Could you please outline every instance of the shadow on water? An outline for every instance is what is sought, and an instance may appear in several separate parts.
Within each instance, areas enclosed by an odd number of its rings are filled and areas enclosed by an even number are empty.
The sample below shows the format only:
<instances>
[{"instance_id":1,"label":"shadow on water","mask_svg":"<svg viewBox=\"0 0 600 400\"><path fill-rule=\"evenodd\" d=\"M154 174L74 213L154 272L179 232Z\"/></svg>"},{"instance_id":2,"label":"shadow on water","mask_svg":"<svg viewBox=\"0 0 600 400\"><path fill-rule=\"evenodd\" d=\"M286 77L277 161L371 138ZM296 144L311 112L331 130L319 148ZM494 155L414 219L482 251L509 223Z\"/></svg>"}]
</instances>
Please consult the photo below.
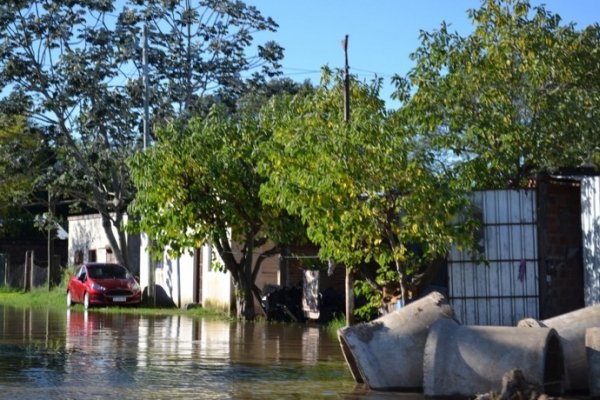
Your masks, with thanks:
<instances>
[{"instance_id":1,"label":"shadow on water","mask_svg":"<svg viewBox=\"0 0 600 400\"><path fill-rule=\"evenodd\" d=\"M109 397L115 399L316 399L324 398L355 399L423 398L422 396L370 392L355 384L345 364L338 342L320 327L262 323L237 323L208 319L192 319L184 316L148 317L70 310L62 313L50 310L8 308L0 305L0 398L21 399L97 399Z\"/></svg>"}]
</instances>

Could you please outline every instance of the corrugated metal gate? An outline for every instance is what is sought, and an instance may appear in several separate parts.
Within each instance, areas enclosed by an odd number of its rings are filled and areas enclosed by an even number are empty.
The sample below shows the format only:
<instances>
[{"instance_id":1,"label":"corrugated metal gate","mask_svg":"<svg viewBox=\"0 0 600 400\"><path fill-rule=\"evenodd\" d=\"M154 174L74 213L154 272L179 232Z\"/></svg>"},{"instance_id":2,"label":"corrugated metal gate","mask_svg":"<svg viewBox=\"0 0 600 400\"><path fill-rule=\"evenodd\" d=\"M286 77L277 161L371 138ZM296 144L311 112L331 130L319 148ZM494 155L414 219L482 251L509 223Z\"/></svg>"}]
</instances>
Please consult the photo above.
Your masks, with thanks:
<instances>
[{"instance_id":1,"label":"corrugated metal gate","mask_svg":"<svg viewBox=\"0 0 600 400\"><path fill-rule=\"evenodd\" d=\"M582 229L583 233L583 257L584 279L584 297L586 306L600 303L600 177L589 177L581 180Z\"/></svg>"},{"instance_id":2,"label":"corrugated metal gate","mask_svg":"<svg viewBox=\"0 0 600 400\"><path fill-rule=\"evenodd\" d=\"M504 191L494 191L476 192L473 197L474 204L482 211L482 234L481 243L490 266L474 263L469 253L452 250L448 261L449 299L459 320L464 324L485 325L515 325L520 319L528 317L538 318L539 312L537 219L536 210L536 195L534 190L508 190Z\"/></svg>"}]
</instances>

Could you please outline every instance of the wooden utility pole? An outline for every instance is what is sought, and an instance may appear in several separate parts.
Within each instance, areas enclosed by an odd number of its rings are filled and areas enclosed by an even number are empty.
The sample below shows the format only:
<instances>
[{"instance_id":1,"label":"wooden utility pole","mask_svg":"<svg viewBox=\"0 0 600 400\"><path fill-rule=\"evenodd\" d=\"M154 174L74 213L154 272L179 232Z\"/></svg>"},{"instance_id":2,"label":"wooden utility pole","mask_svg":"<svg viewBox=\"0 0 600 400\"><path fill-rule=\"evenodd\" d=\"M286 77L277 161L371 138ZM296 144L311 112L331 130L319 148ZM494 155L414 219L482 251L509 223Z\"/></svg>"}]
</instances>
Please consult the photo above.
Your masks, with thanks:
<instances>
[{"instance_id":1,"label":"wooden utility pole","mask_svg":"<svg viewBox=\"0 0 600 400\"><path fill-rule=\"evenodd\" d=\"M53 238L54 231L53 227L54 215L55 211L53 198L49 189L48 192L48 208L47 231L47 288L49 292L53 286L54 276L54 267L55 267L53 262L54 258L54 236Z\"/></svg>"},{"instance_id":2,"label":"wooden utility pole","mask_svg":"<svg viewBox=\"0 0 600 400\"><path fill-rule=\"evenodd\" d=\"M347 34L342 42L343 47L344 51L345 62L344 69L344 114L345 122L349 124L350 118L350 79L349 75L348 52L348 40L349 36Z\"/></svg>"},{"instance_id":3,"label":"wooden utility pole","mask_svg":"<svg viewBox=\"0 0 600 400\"><path fill-rule=\"evenodd\" d=\"M349 36L346 34L342 44L344 51L344 56L345 60L344 69L344 117L345 123L349 124L350 120L350 82L348 58L348 40ZM345 287L345 304L346 324L349 326L354 323L354 318L353 314L354 310L354 302L353 281L350 267L346 266Z\"/></svg>"},{"instance_id":4,"label":"wooden utility pole","mask_svg":"<svg viewBox=\"0 0 600 400\"><path fill-rule=\"evenodd\" d=\"M143 74L144 96L143 102L144 104L143 132L143 146L145 151L150 144L149 113L149 88L148 65L148 32L147 23L145 23L143 31L143 49L142 53L143 61ZM155 285L155 271L152 253L153 247L153 241L148 235L148 243L147 247L148 255L148 261L147 270L148 274L147 299L148 305L152 306L156 306Z\"/></svg>"}]
</instances>

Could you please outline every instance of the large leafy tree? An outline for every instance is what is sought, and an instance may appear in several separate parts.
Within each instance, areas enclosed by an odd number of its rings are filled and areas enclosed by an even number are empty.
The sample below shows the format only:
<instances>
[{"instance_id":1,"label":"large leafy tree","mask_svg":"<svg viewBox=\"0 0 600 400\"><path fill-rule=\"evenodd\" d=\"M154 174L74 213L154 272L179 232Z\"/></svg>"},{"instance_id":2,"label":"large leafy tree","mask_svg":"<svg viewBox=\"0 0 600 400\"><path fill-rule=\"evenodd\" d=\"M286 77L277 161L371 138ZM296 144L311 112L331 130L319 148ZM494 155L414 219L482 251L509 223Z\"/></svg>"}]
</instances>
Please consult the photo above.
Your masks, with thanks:
<instances>
[{"instance_id":1,"label":"large leafy tree","mask_svg":"<svg viewBox=\"0 0 600 400\"><path fill-rule=\"evenodd\" d=\"M196 118L185 124L174 124L158 131L155 145L143 153L137 154L132 160L133 179L139 191L130 208L131 212L138 217L139 228L155 238L158 248L167 248L173 253L179 254L207 243L215 247L223 263L223 267L230 272L234 283L238 316L249 320L254 318L254 297L259 298L260 293L254 282L264 259L280 253L283 246L297 242L303 238L304 229L297 221L278 209L263 205L259 197L259 189L264 180L256 171L258 161L255 149L269 140L270 133L262 128L254 114L232 116L222 107L213 107L205 118Z\"/></svg>"},{"instance_id":2,"label":"large leafy tree","mask_svg":"<svg viewBox=\"0 0 600 400\"><path fill-rule=\"evenodd\" d=\"M122 226L127 205L135 194L125 160L141 147L140 133L144 98L149 99L150 126L181 117L188 118L193 105L206 93L233 88L236 92L243 86L245 72L261 66L266 68L253 77L255 81L276 69L282 50L273 43L257 47L257 57L246 56L254 31L275 30L276 24L253 8L239 1L204 1L195 6L189 1L129 1L116 11L113 1L65 0L9 0L0 3L0 87L5 105L18 101L18 108L29 111L27 116L57 141L59 159L55 166L55 189L95 210L101 215L104 229L115 255L120 262L127 264L127 252L123 251L126 239ZM144 70L148 71L149 90L145 91L142 83ZM142 65L142 53L145 46L148 56L147 66ZM147 33L147 44L142 41L144 26Z\"/></svg>"},{"instance_id":3,"label":"large leafy tree","mask_svg":"<svg viewBox=\"0 0 600 400\"><path fill-rule=\"evenodd\" d=\"M263 157L261 171L267 179L261 190L263 200L300 217L307 226L309 238L320 247L320 257L338 262L358 271L377 289L396 283L406 301L409 288L415 289L417 275L426 271L439 256L444 257L452 244L468 244L468 223L459 224L457 218L469 209L462 191L454 187L452 176L437 168L432 157L421 149L398 115L388 112L379 96L379 82L368 84L353 81L351 87L351 118L347 122L344 117L343 82L339 74L332 77L329 71L324 72L322 84L310 95L278 98L261 112L261 125L273 133L273 139L262 147Z\"/></svg>"},{"instance_id":4,"label":"large leafy tree","mask_svg":"<svg viewBox=\"0 0 600 400\"><path fill-rule=\"evenodd\" d=\"M35 182L40 174L40 152L43 142L43 136L27 126L26 120L23 116L0 114L0 209L4 209L19 203L24 203L28 201L34 188Z\"/></svg>"},{"instance_id":5,"label":"large leafy tree","mask_svg":"<svg viewBox=\"0 0 600 400\"><path fill-rule=\"evenodd\" d=\"M464 37L452 32L443 24L438 31L421 33L421 45L413 55L416 65L406 78L398 78L398 96L407 103L404 112L411 118L414 130L422 135L421 141L436 151L444 163L458 165L468 185L476 188L519 187L538 172L549 172L564 167L599 164L600 136L597 129L600 109L600 27L596 24L578 31L573 24L562 24L559 16L541 7L532 8L527 0L484 0L480 9L469 11L474 33Z\"/></svg>"},{"instance_id":6,"label":"large leafy tree","mask_svg":"<svg viewBox=\"0 0 600 400\"><path fill-rule=\"evenodd\" d=\"M263 16L257 8L236 0L205 0L197 2L190 0L169 1L157 0L129 0L119 16L115 33L121 57L134 62L140 71L143 67L141 63L144 44L141 38L147 37L147 68L149 72L151 88L151 105L156 122L170 121L174 118L189 118L203 108L205 95L224 102L234 102L250 85L265 82L265 78L278 74L279 62L283 56L283 49L272 40L254 47L255 54L249 54L248 49L253 46L253 33L261 31L274 31L278 26L271 18ZM137 77L137 90L141 91L142 80Z\"/></svg>"},{"instance_id":7,"label":"large leafy tree","mask_svg":"<svg viewBox=\"0 0 600 400\"><path fill-rule=\"evenodd\" d=\"M46 136L38 129L28 123L25 117L2 110L0 114L0 237L5 236L13 238L39 236L41 232L34 230L34 214L40 210L47 211L48 206L44 177L48 167L52 165L54 156Z\"/></svg>"}]
</instances>

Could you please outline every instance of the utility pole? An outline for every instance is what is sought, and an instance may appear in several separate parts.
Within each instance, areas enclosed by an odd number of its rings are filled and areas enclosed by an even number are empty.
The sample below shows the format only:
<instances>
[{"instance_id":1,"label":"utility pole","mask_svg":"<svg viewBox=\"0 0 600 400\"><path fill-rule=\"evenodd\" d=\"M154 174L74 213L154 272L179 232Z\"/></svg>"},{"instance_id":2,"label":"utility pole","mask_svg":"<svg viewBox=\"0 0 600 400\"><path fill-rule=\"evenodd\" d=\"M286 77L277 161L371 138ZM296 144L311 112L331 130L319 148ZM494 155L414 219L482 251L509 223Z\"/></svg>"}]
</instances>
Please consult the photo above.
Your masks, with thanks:
<instances>
[{"instance_id":1,"label":"utility pole","mask_svg":"<svg viewBox=\"0 0 600 400\"><path fill-rule=\"evenodd\" d=\"M47 288L49 292L52 288L54 277L54 266L53 262L54 254L54 241L53 234L54 232L53 227L54 215L55 211L53 198L50 189L48 188L47 198L48 200L48 217L46 222L47 224Z\"/></svg>"},{"instance_id":2,"label":"utility pole","mask_svg":"<svg viewBox=\"0 0 600 400\"><path fill-rule=\"evenodd\" d=\"M149 88L148 65L148 31L147 24L145 22L143 32L143 48L142 52L143 62L144 107L143 130L143 143L144 151L147 149L150 143L149 120ZM155 271L152 253L154 241L148 235L148 243L147 247L148 255L148 263L147 268L148 276L147 299L149 306L156 306L155 286Z\"/></svg>"},{"instance_id":3,"label":"utility pole","mask_svg":"<svg viewBox=\"0 0 600 400\"><path fill-rule=\"evenodd\" d=\"M342 42L344 53L345 60L344 71L344 114L345 122L348 123L350 122L350 79L349 75L348 52L348 40L349 36L345 34L345 38Z\"/></svg>"},{"instance_id":4,"label":"utility pole","mask_svg":"<svg viewBox=\"0 0 600 400\"><path fill-rule=\"evenodd\" d=\"M347 34L342 42L345 60L344 69L344 119L346 124L349 124L350 120L350 82L348 58L348 42L349 36ZM353 281L350 267L346 266L345 287L345 305L346 323L348 327L354 323L354 318L353 314L354 308L354 304Z\"/></svg>"}]
</instances>

